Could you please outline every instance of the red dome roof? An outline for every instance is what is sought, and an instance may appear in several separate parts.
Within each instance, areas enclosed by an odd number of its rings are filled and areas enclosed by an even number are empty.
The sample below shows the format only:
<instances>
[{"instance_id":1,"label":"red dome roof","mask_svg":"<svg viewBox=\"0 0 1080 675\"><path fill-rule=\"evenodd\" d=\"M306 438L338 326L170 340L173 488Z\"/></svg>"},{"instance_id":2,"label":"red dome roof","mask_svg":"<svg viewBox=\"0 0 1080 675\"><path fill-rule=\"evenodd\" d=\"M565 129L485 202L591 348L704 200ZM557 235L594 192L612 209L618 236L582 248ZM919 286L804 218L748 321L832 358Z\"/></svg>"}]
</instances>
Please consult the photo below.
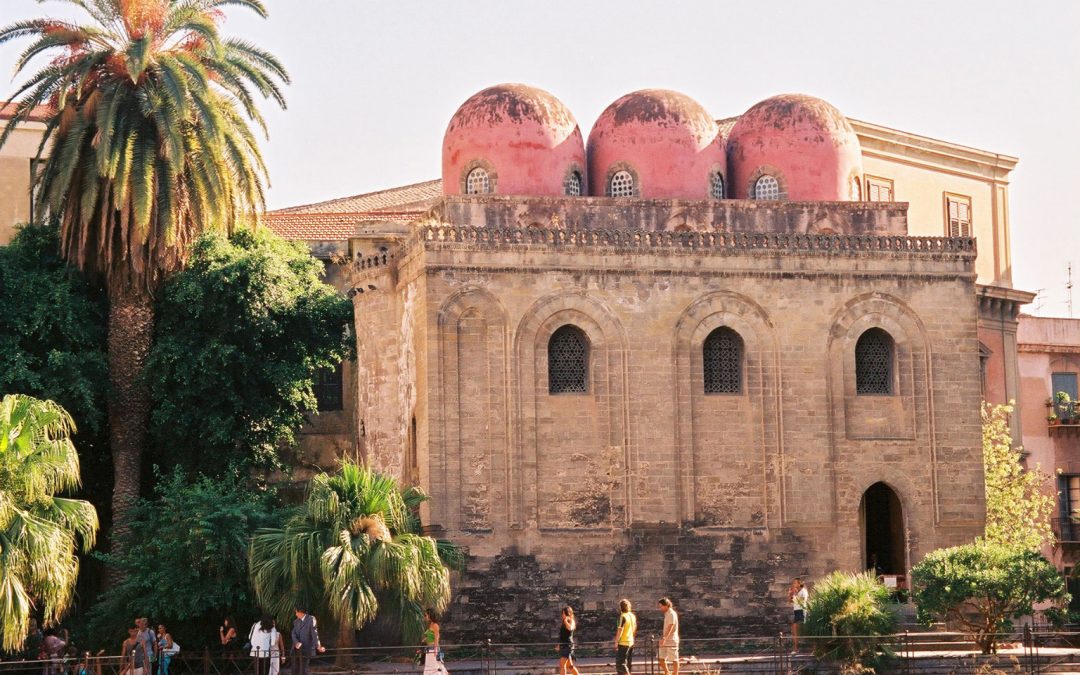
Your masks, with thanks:
<instances>
[{"instance_id":1,"label":"red dome roof","mask_svg":"<svg viewBox=\"0 0 1080 675\"><path fill-rule=\"evenodd\" d=\"M491 192L501 194L551 196L564 195L575 171L581 194L586 194L584 180L585 156L581 132L572 114L559 100L546 91L520 84L502 84L482 90L463 103L451 120L444 136L442 162L443 194L466 194L466 180L468 173L479 167L487 172Z\"/></svg>"},{"instance_id":2,"label":"red dome roof","mask_svg":"<svg viewBox=\"0 0 1080 675\"><path fill-rule=\"evenodd\" d=\"M724 143L713 118L701 105L684 94L666 90L642 90L620 97L605 110L593 126L588 143L589 179L591 194L601 197L607 193L610 180L616 172L627 170L634 178L634 196L642 198L675 198L704 199L709 197L712 173L726 174Z\"/></svg>"},{"instance_id":3,"label":"red dome roof","mask_svg":"<svg viewBox=\"0 0 1080 675\"><path fill-rule=\"evenodd\" d=\"M846 118L834 107L821 99L797 94L784 94L767 99L755 105L740 117L731 130L727 145L731 197L749 199L753 183L764 173L778 179L780 194L790 200L827 201L843 201L852 199L852 179L862 180L862 156L859 140Z\"/></svg>"}]
</instances>

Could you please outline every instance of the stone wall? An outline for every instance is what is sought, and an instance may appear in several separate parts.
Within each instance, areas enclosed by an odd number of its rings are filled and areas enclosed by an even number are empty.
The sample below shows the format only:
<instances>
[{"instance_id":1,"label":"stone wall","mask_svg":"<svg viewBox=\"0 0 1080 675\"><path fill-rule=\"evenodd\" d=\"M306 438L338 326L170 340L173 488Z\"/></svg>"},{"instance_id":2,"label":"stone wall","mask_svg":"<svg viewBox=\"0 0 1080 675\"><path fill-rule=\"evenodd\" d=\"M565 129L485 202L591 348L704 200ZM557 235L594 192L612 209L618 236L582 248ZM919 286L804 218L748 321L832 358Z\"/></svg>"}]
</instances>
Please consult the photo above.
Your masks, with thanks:
<instances>
[{"instance_id":1,"label":"stone wall","mask_svg":"<svg viewBox=\"0 0 1080 675\"><path fill-rule=\"evenodd\" d=\"M862 496L874 483L886 482L903 504L906 569L934 548L966 542L982 531L984 508L978 405L980 393L973 240L924 237L657 230L487 227L435 223L421 228L394 252L386 272L362 260L354 273L358 281L382 274L377 290L357 297L357 320L374 342L360 358L360 419L367 420L366 456L381 468L410 479L401 457L415 453L418 482L433 495L425 517L434 530L470 548L471 568L457 580L453 610L444 626L450 641L479 638L550 639L561 603L580 609L588 636L606 639L618 599L628 597L648 615L660 595L671 595L683 609L689 635L722 630L776 630L786 617L785 588L795 574L815 579L834 569L859 570L865 565ZM587 393L549 394L547 344L555 330L568 323L584 331L590 345ZM744 343L742 392L704 395L701 345L721 325L736 331ZM854 344L869 327L887 330L895 345L891 396L856 394ZM861 211L840 204L829 217L842 233ZM415 441L391 432L412 414L417 420ZM370 419L387 428L374 438ZM781 220L796 217L774 204Z\"/></svg>"}]
</instances>

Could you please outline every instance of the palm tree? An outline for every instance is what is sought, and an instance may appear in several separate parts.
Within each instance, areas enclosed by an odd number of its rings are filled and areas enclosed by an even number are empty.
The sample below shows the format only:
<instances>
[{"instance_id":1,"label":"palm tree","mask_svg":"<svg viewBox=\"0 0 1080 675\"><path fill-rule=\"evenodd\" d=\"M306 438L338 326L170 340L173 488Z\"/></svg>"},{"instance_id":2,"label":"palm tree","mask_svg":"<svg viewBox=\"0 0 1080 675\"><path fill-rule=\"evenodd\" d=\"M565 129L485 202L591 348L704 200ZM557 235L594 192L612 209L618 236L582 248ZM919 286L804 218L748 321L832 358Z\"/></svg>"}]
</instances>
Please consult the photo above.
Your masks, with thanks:
<instances>
[{"instance_id":1,"label":"palm tree","mask_svg":"<svg viewBox=\"0 0 1080 675\"><path fill-rule=\"evenodd\" d=\"M86 501L56 497L57 493L76 488L80 485L79 459L69 435L75 431L74 421L59 404L13 393L0 399L0 648L10 652L19 649L26 635L31 612L39 602L46 621L55 621L70 607L79 566L76 550L80 545L85 552L93 545L98 526L97 514L93 506Z\"/></svg>"},{"instance_id":2,"label":"palm tree","mask_svg":"<svg viewBox=\"0 0 1080 675\"><path fill-rule=\"evenodd\" d=\"M288 82L287 73L272 55L245 41L224 38L217 32L225 5L240 5L266 17L262 0L60 0L80 7L90 18L85 24L41 18L0 28L0 44L23 37L34 39L15 64L18 76L38 54L55 53L55 57L20 85L13 114L0 137L0 148L15 128L41 105L48 110L41 150L52 147L35 187L36 211L59 224L61 254L72 264L106 284L110 303L108 349L110 383L109 424L114 467L113 520L117 535L125 529L127 514L139 493L141 458L150 407L147 387L140 376L151 345L154 317L152 299L163 278L183 264L190 241L205 228L230 230L263 208L266 171L249 120L266 130L255 104L255 93L285 105L277 82Z\"/></svg>"},{"instance_id":3,"label":"palm tree","mask_svg":"<svg viewBox=\"0 0 1080 675\"><path fill-rule=\"evenodd\" d=\"M423 613L426 608L441 613L448 604L450 595L448 566L459 566L462 552L454 546L420 534L420 525L414 510L428 497L418 488L401 489L393 478L380 474L367 467L345 460L335 474L319 474L313 479L305 502L289 519L283 528L258 529L252 540L249 559L250 575L258 601L276 616L287 616L297 603L326 610L342 626L341 635L350 640L353 631L371 622L382 609L380 617L397 627L406 643L417 644L424 629Z\"/></svg>"}]
</instances>

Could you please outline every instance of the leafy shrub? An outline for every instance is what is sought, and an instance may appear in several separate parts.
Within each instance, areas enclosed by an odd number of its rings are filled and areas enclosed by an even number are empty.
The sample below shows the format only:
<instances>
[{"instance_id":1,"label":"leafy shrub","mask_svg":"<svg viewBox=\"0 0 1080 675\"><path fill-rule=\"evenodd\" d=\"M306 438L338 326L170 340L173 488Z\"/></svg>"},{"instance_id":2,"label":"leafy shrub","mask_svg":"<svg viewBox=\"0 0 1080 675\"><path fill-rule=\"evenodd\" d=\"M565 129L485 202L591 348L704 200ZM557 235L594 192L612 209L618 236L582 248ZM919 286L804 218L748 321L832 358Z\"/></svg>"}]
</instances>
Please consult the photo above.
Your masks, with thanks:
<instances>
[{"instance_id":1,"label":"leafy shrub","mask_svg":"<svg viewBox=\"0 0 1080 675\"><path fill-rule=\"evenodd\" d=\"M890 599L890 591L869 572L855 574L836 571L815 584L806 609L805 634L819 638L814 640L814 653L821 657L863 664L871 662L879 656L879 637L893 633L897 626L897 613Z\"/></svg>"}]
</instances>

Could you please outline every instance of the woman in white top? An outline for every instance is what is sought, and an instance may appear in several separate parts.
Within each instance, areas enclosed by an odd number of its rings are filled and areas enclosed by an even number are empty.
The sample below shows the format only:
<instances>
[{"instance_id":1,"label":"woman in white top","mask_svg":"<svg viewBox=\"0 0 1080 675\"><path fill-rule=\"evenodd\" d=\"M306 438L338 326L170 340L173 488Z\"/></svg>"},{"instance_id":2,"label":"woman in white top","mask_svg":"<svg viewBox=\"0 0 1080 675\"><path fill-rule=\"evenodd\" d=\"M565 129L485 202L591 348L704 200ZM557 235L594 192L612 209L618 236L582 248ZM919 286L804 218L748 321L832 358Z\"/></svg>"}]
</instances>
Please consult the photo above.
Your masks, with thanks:
<instances>
[{"instance_id":1,"label":"woman in white top","mask_svg":"<svg viewBox=\"0 0 1080 675\"><path fill-rule=\"evenodd\" d=\"M264 613L259 621L252 626L249 636L251 647L250 655L255 659L255 675L269 675L271 671L272 659L280 657L279 634L275 627L273 618L268 614Z\"/></svg>"},{"instance_id":2,"label":"woman in white top","mask_svg":"<svg viewBox=\"0 0 1080 675\"><path fill-rule=\"evenodd\" d=\"M805 609L808 598L808 592L800 578L794 578L789 589L788 594L789 600L792 604L793 608L792 634L793 640L793 653L798 652L798 641L801 625L805 620Z\"/></svg>"}]
</instances>

